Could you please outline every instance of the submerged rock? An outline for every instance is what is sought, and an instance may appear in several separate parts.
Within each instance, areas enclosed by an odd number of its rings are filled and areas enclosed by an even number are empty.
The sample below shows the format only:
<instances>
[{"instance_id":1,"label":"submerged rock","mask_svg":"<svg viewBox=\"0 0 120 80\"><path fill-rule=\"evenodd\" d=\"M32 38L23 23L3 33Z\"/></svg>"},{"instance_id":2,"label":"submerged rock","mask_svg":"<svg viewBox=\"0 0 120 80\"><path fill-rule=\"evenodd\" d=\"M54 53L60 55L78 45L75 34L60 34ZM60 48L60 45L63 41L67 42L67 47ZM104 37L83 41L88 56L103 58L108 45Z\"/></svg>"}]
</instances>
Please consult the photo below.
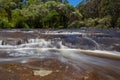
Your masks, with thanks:
<instances>
[{"instance_id":1,"label":"submerged rock","mask_svg":"<svg viewBox=\"0 0 120 80\"><path fill-rule=\"evenodd\" d=\"M53 71L49 70L46 70L42 69L40 70L33 70L33 72L35 76L39 76L44 77L50 74L52 74Z\"/></svg>"},{"instance_id":2,"label":"submerged rock","mask_svg":"<svg viewBox=\"0 0 120 80\"><path fill-rule=\"evenodd\" d=\"M26 39L13 38L5 38L7 39L3 39L1 43L1 45L18 45L28 43L28 40Z\"/></svg>"}]
</instances>

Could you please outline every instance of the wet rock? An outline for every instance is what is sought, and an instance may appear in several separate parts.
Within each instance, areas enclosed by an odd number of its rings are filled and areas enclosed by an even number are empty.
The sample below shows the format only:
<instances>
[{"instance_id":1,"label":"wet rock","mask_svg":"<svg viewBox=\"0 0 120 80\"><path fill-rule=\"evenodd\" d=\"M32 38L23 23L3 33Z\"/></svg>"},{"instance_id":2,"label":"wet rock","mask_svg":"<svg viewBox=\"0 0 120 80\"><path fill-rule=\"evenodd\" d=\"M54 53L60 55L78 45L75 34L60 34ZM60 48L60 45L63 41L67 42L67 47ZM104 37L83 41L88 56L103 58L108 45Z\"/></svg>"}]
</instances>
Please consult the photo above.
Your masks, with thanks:
<instances>
[{"instance_id":1,"label":"wet rock","mask_svg":"<svg viewBox=\"0 0 120 80\"><path fill-rule=\"evenodd\" d=\"M39 70L33 70L34 75L37 76L45 77L46 76L52 74L53 71L49 70L46 70L43 69Z\"/></svg>"},{"instance_id":2,"label":"wet rock","mask_svg":"<svg viewBox=\"0 0 120 80\"><path fill-rule=\"evenodd\" d=\"M119 51L120 53L120 44L113 44L111 48L111 50Z\"/></svg>"},{"instance_id":3,"label":"wet rock","mask_svg":"<svg viewBox=\"0 0 120 80\"><path fill-rule=\"evenodd\" d=\"M28 43L28 39L22 39L18 41L17 44L18 45Z\"/></svg>"},{"instance_id":4,"label":"wet rock","mask_svg":"<svg viewBox=\"0 0 120 80\"><path fill-rule=\"evenodd\" d=\"M0 74L0 80L4 79L7 80L16 80L16 77L15 79L15 75L17 77L17 80L82 80L81 77L83 75L78 75L78 71L69 65L61 62L57 60L53 59L48 59L44 60L38 61L33 61L26 63L23 64L19 63L12 63L0 64L0 68L1 68L3 69L0 69L0 73L1 71L3 72L1 73ZM7 72L12 73L14 76L8 75L8 73L3 71L2 70L9 71ZM8 78L10 77L11 79Z\"/></svg>"},{"instance_id":5,"label":"wet rock","mask_svg":"<svg viewBox=\"0 0 120 80\"><path fill-rule=\"evenodd\" d=\"M1 45L18 45L28 43L28 40L26 39L21 39L17 38L19 39L15 38L7 38L3 40L2 41Z\"/></svg>"},{"instance_id":6,"label":"wet rock","mask_svg":"<svg viewBox=\"0 0 120 80\"><path fill-rule=\"evenodd\" d=\"M99 49L99 46L96 41L91 38L85 37L71 36L69 36L63 40L63 44L66 46L70 47L71 48L75 48L88 49Z\"/></svg>"},{"instance_id":7,"label":"wet rock","mask_svg":"<svg viewBox=\"0 0 120 80\"><path fill-rule=\"evenodd\" d=\"M108 34L100 33L93 33L95 34L91 34L91 37L102 38L106 38L104 37L108 38L112 38L113 36Z\"/></svg>"},{"instance_id":8,"label":"wet rock","mask_svg":"<svg viewBox=\"0 0 120 80\"><path fill-rule=\"evenodd\" d=\"M2 41L2 45L16 45L19 40L20 39L8 38L6 39L5 39Z\"/></svg>"},{"instance_id":9,"label":"wet rock","mask_svg":"<svg viewBox=\"0 0 120 80\"><path fill-rule=\"evenodd\" d=\"M21 32L7 32L3 31L5 32L0 32L0 36L6 38L26 38L27 36L25 33Z\"/></svg>"},{"instance_id":10,"label":"wet rock","mask_svg":"<svg viewBox=\"0 0 120 80\"><path fill-rule=\"evenodd\" d=\"M70 48L92 49L99 49L99 45L102 49L107 50L111 50L120 51L120 40L119 33L115 31L114 32L110 31L101 30L97 31L96 30L89 31L92 29L86 29L82 32L86 33L84 36L80 34L78 35L68 34L70 35L62 35L64 34L59 35L41 34L42 30L41 31L37 30L32 32L27 31L11 32L5 32L7 31L0 32L0 36L1 44L0 61L1 59L0 66L0 80L120 80L120 73L119 69L120 63L119 65L119 60L115 60L108 58L96 56L89 55L85 55L81 54L79 55L75 53L75 56L70 54L70 56L70 57L59 55L62 57L58 57L57 54L55 55L48 55L51 53L59 53L60 49L66 49L60 45L65 46L66 46ZM34 52L31 48L25 51L26 47L33 48L42 48L46 46L45 48L60 48L59 51L53 50L49 50L48 54L45 53L46 56L43 58L38 58L42 56L43 55L33 55L29 57L29 53L37 54L37 51ZM46 41L39 41L34 44L34 41L32 45L31 44L32 42L27 41L30 39L42 39ZM10 47L12 45L12 47L19 45L14 49L24 48L14 52ZM12 53L16 53L20 55L22 54L24 56L18 56L12 55L14 56L7 55ZM44 46L43 42L47 43L50 39L51 41L50 45L46 44ZM68 30L64 30L59 32L58 33L66 32ZM7 52L6 49L10 49L12 51ZM64 52L69 55L69 53L73 53L71 52ZM4 47L1 45L10 45L10 46L6 46ZM76 31L80 32L80 29ZM31 43L29 44L24 44L26 43ZM103 34L98 34L98 33L102 33ZM73 31L75 30L71 30L71 32ZM5 49L5 51L1 50Z\"/></svg>"}]
</instances>

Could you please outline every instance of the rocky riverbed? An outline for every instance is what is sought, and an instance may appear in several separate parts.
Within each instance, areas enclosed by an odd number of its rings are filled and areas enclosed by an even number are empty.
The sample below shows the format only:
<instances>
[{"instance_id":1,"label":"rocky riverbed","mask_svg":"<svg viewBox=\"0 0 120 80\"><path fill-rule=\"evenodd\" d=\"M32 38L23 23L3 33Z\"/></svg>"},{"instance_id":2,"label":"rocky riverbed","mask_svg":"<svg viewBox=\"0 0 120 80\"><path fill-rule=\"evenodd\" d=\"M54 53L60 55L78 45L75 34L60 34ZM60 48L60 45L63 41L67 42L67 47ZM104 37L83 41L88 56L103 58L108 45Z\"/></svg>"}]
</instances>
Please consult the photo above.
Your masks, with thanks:
<instances>
[{"instance_id":1,"label":"rocky riverbed","mask_svg":"<svg viewBox=\"0 0 120 80\"><path fill-rule=\"evenodd\" d=\"M93 29L78 29L72 30L74 29L70 30L0 30L0 80L120 80L120 30L113 30Z\"/></svg>"}]
</instances>

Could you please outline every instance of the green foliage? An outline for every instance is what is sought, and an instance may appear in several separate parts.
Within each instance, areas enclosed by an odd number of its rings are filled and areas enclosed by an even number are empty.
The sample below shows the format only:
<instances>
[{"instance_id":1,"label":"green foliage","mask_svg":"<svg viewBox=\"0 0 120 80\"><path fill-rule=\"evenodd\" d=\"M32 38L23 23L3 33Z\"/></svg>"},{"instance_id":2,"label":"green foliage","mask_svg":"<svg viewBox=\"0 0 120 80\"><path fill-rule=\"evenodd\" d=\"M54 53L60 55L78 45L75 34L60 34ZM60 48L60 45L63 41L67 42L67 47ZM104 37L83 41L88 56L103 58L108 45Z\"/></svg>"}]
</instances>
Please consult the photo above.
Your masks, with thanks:
<instances>
[{"instance_id":1,"label":"green foliage","mask_svg":"<svg viewBox=\"0 0 120 80\"><path fill-rule=\"evenodd\" d=\"M25 23L25 17L22 15L20 10L18 9L16 9L12 11L12 15L13 13L12 18L12 23L13 23L15 28L27 28L28 30L29 26Z\"/></svg>"},{"instance_id":2,"label":"green foliage","mask_svg":"<svg viewBox=\"0 0 120 80\"><path fill-rule=\"evenodd\" d=\"M92 26L90 27L95 27L95 21L97 20L90 18L85 21L87 27Z\"/></svg>"},{"instance_id":3,"label":"green foliage","mask_svg":"<svg viewBox=\"0 0 120 80\"><path fill-rule=\"evenodd\" d=\"M120 28L120 16L117 21L117 27Z\"/></svg>"},{"instance_id":4,"label":"green foliage","mask_svg":"<svg viewBox=\"0 0 120 80\"><path fill-rule=\"evenodd\" d=\"M100 24L102 28L103 27L107 28L111 27L111 20L112 22L111 18L112 20L111 16L105 16L104 18L100 19L99 19L98 23L100 27Z\"/></svg>"},{"instance_id":5,"label":"green foliage","mask_svg":"<svg viewBox=\"0 0 120 80\"><path fill-rule=\"evenodd\" d=\"M83 21L73 21L72 23L68 25L68 28L76 28L85 27L85 22Z\"/></svg>"},{"instance_id":6,"label":"green foliage","mask_svg":"<svg viewBox=\"0 0 120 80\"><path fill-rule=\"evenodd\" d=\"M114 28L119 24L118 21L119 23L118 19L120 15L120 8L119 10L120 4L119 6L120 1L116 0L82 0L82 1L77 7L78 10L82 13L84 21L88 24L86 26L90 27L91 26L96 26L96 22L97 23L97 27L103 27L112 28L112 27ZM96 21L93 20L96 19L100 19Z\"/></svg>"},{"instance_id":7,"label":"green foliage","mask_svg":"<svg viewBox=\"0 0 120 80\"><path fill-rule=\"evenodd\" d=\"M3 18L0 18L0 28L3 29L9 28L13 28L12 23L11 23L5 18L1 19Z\"/></svg>"},{"instance_id":8,"label":"green foliage","mask_svg":"<svg viewBox=\"0 0 120 80\"><path fill-rule=\"evenodd\" d=\"M59 13L55 10L51 11L40 21L44 22L44 26L50 27L53 28L55 28L57 25L58 27L60 22L59 21L60 17L59 19Z\"/></svg>"},{"instance_id":9,"label":"green foliage","mask_svg":"<svg viewBox=\"0 0 120 80\"><path fill-rule=\"evenodd\" d=\"M119 27L120 29L120 12L119 8L120 6L118 0L83 0L76 8L68 4L68 0L27 0L26 4L21 1L23 0L0 0L0 28L39 28L48 28L53 29L58 28L62 29L63 28L69 28L92 27L96 27L109 28L113 27L114 28Z\"/></svg>"}]
</instances>

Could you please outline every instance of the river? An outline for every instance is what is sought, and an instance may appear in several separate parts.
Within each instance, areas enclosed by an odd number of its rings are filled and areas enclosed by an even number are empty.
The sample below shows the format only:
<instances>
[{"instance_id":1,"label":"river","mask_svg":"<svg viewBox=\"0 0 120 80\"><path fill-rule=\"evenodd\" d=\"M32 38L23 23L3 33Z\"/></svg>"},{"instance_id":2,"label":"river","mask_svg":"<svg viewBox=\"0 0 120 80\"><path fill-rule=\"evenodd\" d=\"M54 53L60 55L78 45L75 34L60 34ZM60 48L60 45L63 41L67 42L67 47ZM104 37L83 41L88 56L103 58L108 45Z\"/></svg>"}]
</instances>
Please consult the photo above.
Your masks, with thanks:
<instances>
[{"instance_id":1,"label":"river","mask_svg":"<svg viewBox=\"0 0 120 80\"><path fill-rule=\"evenodd\" d=\"M120 80L120 30L113 30L93 29L88 29L84 28L82 29L77 29L57 30L44 30L40 29L36 30L0 30L0 80Z\"/></svg>"}]
</instances>

